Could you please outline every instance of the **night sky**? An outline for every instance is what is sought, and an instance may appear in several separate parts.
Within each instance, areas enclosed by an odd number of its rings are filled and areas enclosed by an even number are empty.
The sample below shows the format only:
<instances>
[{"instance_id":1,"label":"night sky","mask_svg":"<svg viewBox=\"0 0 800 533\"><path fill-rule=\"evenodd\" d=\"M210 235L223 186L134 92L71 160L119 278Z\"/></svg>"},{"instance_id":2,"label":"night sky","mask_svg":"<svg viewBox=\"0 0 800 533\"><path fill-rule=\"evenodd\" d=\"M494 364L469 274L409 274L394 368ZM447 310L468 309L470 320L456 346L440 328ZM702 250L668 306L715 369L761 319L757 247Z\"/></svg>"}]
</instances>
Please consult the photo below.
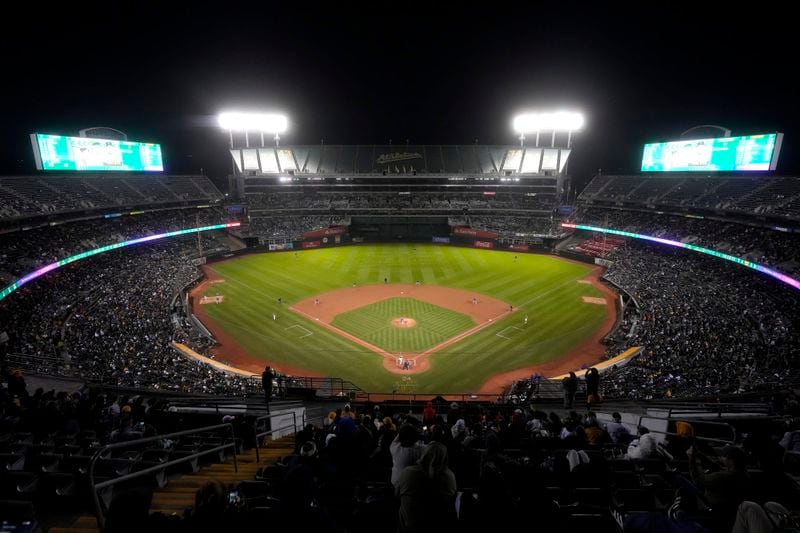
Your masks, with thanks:
<instances>
[{"instance_id":1,"label":"night sky","mask_svg":"<svg viewBox=\"0 0 800 533\"><path fill-rule=\"evenodd\" d=\"M33 173L29 132L72 134L87 126L110 126L127 132L129 139L162 143L168 173L198 173L201 169L221 185L228 170L227 135L216 128L215 113L225 109L283 111L290 117L291 129L283 138L283 143L370 144L405 144L516 143L509 121L516 112L530 108L580 110L587 116L587 129L576 137L570 169L578 184L585 184L600 167L606 173L638 171L643 143L677 139L684 130L700 124L719 124L732 129L734 135L778 131L786 133L778 173L793 174L798 170L797 40L790 11L760 3L746 8L730 2L698 10L697 4L661 3L665 7L615 7L566 3L559 6L488 3L482 5L391 2L344 7L345 2L314 3L294 2L292 11L262 3L187 3L181 6L143 2L67 3L59 10L30 2L30 7L4 14L1 30L3 112L0 175Z\"/></svg>"}]
</instances>

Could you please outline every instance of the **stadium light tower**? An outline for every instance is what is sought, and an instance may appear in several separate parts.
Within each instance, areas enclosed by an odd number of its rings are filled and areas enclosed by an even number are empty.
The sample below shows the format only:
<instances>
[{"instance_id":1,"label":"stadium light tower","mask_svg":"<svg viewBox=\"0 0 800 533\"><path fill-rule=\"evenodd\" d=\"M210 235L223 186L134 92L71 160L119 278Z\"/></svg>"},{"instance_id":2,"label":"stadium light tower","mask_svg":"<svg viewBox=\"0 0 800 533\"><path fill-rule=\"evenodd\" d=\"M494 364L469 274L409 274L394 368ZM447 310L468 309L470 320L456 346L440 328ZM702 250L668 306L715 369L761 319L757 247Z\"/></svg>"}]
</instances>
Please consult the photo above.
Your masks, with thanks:
<instances>
[{"instance_id":1,"label":"stadium light tower","mask_svg":"<svg viewBox=\"0 0 800 533\"><path fill-rule=\"evenodd\" d=\"M228 130L231 150L233 147L233 140L232 133L235 131L245 133L246 145L249 149L249 132L259 132L261 136L261 146L264 147L264 133L271 133L275 135L274 140L278 146L280 139L280 134L285 132L288 128L288 120L286 116L281 114L263 114L231 112L219 113L218 122L222 129Z\"/></svg>"},{"instance_id":2,"label":"stadium light tower","mask_svg":"<svg viewBox=\"0 0 800 533\"><path fill-rule=\"evenodd\" d=\"M568 132L567 148L571 147L571 141L572 133L580 130L584 124L584 118L582 114L570 112L555 112L553 113L528 113L517 115L513 120L513 129L520 134L520 145L524 147L525 134L536 133L536 146L539 147L539 137L541 132L552 132L551 143L551 147L554 147L555 138L556 132Z\"/></svg>"},{"instance_id":3,"label":"stadium light tower","mask_svg":"<svg viewBox=\"0 0 800 533\"><path fill-rule=\"evenodd\" d=\"M254 131L259 132L261 139L261 147L264 148L264 133L273 133L276 146L279 145L280 137L280 133L284 133L288 127L288 120L286 116L281 114L266 114L231 112L223 112L218 115L218 123L221 128L228 131L229 137L230 149L234 150L233 135L234 131L245 133L246 147L249 148L249 132ZM236 175L236 164L233 160L233 175Z\"/></svg>"}]
</instances>

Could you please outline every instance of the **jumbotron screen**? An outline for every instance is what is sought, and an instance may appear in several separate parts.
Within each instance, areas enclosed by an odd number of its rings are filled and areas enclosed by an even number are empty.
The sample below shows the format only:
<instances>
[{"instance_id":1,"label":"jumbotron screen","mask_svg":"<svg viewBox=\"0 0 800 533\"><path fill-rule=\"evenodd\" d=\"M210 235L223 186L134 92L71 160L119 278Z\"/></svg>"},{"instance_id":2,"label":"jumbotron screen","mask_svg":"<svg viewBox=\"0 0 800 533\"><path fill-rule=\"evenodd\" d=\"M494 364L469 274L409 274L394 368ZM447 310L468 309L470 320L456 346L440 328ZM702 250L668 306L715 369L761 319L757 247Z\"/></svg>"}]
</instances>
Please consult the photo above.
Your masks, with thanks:
<instances>
[{"instance_id":1,"label":"jumbotron screen","mask_svg":"<svg viewBox=\"0 0 800 533\"><path fill-rule=\"evenodd\" d=\"M30 134L38 170L51 171L163 171L163 162L160 144L121 141L105 139L39 134Z\"/></svg>"},{"instance_id":2,"label":"jumbotron screen","mask_svg":"<svg viewBox=\"0 0 800 533\"><path fill-rule=\"evenodd\" d=\"M760 171L775 170L778 159L783 133L772 133L746 136L715 138L646 144L644 148L641 168L642 172L657 172Z\"/></svg>"}]
</instances>

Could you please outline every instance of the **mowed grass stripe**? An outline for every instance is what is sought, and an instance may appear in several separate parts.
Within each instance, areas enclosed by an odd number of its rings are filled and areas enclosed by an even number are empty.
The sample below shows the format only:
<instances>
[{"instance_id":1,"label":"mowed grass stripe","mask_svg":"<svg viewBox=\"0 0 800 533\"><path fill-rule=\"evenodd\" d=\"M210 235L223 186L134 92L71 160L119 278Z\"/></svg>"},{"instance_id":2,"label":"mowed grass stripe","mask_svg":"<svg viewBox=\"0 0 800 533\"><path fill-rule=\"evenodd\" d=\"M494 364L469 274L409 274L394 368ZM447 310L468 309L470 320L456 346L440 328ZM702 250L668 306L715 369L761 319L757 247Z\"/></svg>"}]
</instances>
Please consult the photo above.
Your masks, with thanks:
<instances>
[{"instance_id":1,"label":"mowed grass stripe","mask_svg":"<svg viewBox=\"0 0 800 533\"><path fill-rule=\"evenodd\" d=\"M431 356L431 369L412 378L419 392L475 392L488 375L558 358L593 333L605 318L605 306L582 303L581 296L602 296L596 288L576 281L590 272L593 267L563 261L550 256L519 254L515 263L513 253L431 245L386 245L368 245L254 255L214 264L212 268L229 282L207 286L206 294L225 294L225 303L203 307L255 357L262 356L275 363L312 369L318 373L348 379L370 391L392 391L399 378L383 369L381 359L364 348L290 312L275 300L280 295L286 304L352 284L354 276L364 276L359 284L382 283L385 276L392 282L414 282L420 276L425 283L455 287L495 297L522 308L519 312ZM429 316L420 308L427 324L416 327L415 343L436 343L441 333L457 326L447 320ZM506 341L495 335L505 326L521 324L524 314L529 314L529 328ZM299 340L283 329L295 322L314 334ZM398 329L371 322L372 333L388 338ZM272 312L277 312L278 320L272 321Z\"/></svg>"}]
</instances>

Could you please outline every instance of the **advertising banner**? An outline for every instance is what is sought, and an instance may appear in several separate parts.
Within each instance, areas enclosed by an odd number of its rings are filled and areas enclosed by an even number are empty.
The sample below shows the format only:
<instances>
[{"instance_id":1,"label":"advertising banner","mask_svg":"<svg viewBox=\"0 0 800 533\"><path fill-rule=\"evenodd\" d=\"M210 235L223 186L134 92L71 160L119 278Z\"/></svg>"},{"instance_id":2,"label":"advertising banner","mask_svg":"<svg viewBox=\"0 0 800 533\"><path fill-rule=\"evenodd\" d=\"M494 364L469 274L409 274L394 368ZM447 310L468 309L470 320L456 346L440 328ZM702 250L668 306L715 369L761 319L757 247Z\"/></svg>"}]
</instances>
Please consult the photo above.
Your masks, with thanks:
<instances>
[{"instance_id":1,"label":"advertising banner","mask_svg":"<svg viewBox=\"0 0 800 533\"><path fill-rule=\"evenodd\" d=\"M307 241L301 242L301 248L305 249L312 248L317 248L321 246L321 241L317 240L313 241Z\"/></svg>"},{"instance_id":2,"label":"advertising banner","mask_svg":"<svg viewBox=\"0 0 800 533\"><path fill-rule=\"evenodd\" d=\"M342 235L347 232L347 226L334 226L327 228L303 233L303 239L314 239L326 236Z\"/></svg>"},{"instance_id":3,"label":"advertising banner","mask_svg":"<svg viewBox=\"0 0 800 533\"><path fill-rule=\"evenodd\" d=\"M475 237L485 239L494 239L498 238L498 234L494 232L479 230L464 226L454 226L453 229L453 234L458 235L463 235Z\"/></svg>"},{"instance_id":4,"label":"advertising banner","mask_svg":"<svg viewBox=\"0 0 800 533\"><path fill-rule=\"evenodd\" d=\"M432 242L435 243L442 243L449 244L450 242L450 238L448 237L443 237L433 236L432 238Z\"/></svg>"},{"instance_id":5,"label":"advertising banner","mask_svg":"<svg viewBox=\"0 0 800 533\"><path fill-rule=\"evenodd\" d=\"M509 246L509 249L517 251L521 251L525 252L529 251L529 245L527 244L513 244Z\"/></svg>"},{"instance_id":6,"label":"advertising banner","mask_svg":"<svg viewBox=\"0 0 800 533\"><path fill-rule=\"evenodd\" d=\"M494 243L489 241L480 241L476 240L475 242L474 240L474 246L480 248L490 249L494 248Z\"/></svg>"}]
</instances>

